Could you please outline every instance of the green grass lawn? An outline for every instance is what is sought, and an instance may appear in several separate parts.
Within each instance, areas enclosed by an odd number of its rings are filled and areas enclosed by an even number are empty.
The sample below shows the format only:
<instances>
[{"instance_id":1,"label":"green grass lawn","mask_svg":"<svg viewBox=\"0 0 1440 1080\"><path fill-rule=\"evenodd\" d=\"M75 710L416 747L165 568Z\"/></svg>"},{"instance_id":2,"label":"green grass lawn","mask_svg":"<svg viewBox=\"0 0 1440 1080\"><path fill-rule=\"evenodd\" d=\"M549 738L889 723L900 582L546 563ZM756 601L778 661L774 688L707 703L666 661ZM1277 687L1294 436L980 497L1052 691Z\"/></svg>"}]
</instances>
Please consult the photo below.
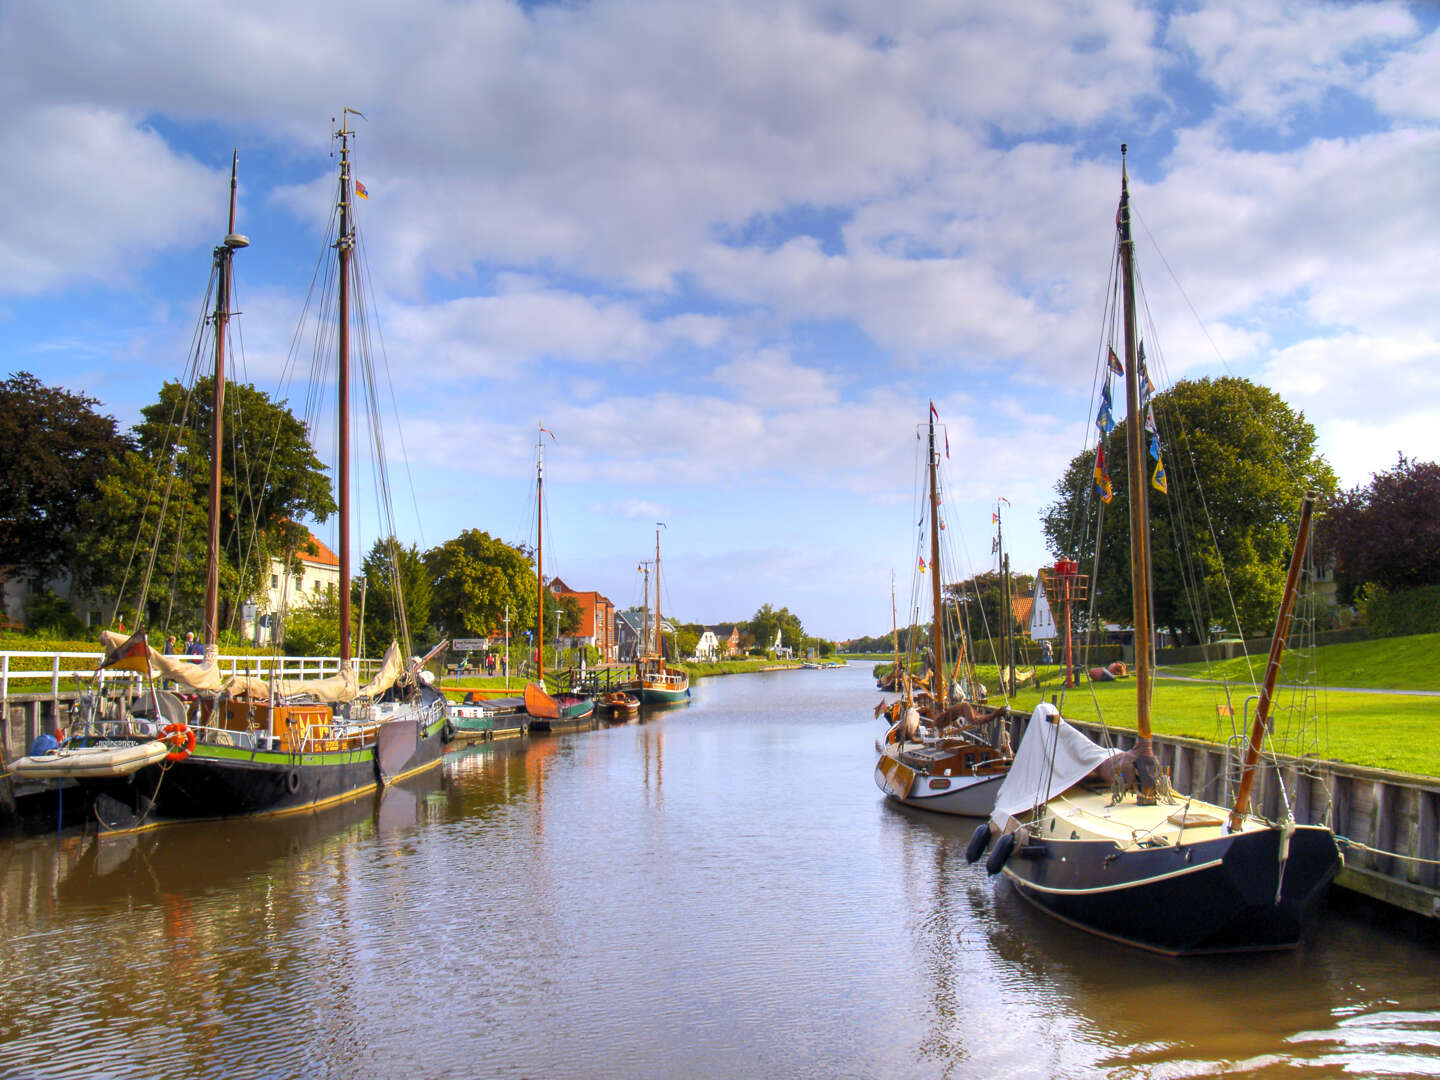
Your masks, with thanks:
<instances>
[{"instance_id":1,"label":"green grass lawn","mask_svg":"<svg viewBox=\"0 0 1440 1080\"><path fill-rule=\"evenodd\" d=\"M1315 650L1316 683L1323 686L1410 690L1440 690L1440 634L1416 635L1325 646ZM1252 679L1258 683L1263 673L1267 656L1261 655L1227 661L1166 666L1164 672L1203 678ZM1287 653L1282 664L1281 682L1296 682L1297 666L1309 663L1303 653Z\"/></svg>"},{"instance_id":2,"label":"green grass lawn","mask_svg":"<svg viewBox=\"0 0 1440 1080\"><path fill-rule=\"evenodd\" d=\"M1440 776L1440 699L1405 695L1330 691L1317 696L1312 726L1317 756L1378 768L1398 770L1428 776ZM1225 685L1156 681L1152 711L1152 728L1157 734L1180 735L1224 744L1244 723L1244 702L1252 692L1249 686L1230 685L1235 719L1217 714L1216 707L1227 705ZM1134 679L1130 678L1110 683L1084 683L1064 695L1061 714L1070 719L1094 721L1101 719L1110 726L1133 731L1136 714ZM1283 753L1297 753L1312 749L1300 744L1298 724L1290 708L1293 694L1282 690L1276 696L1273 749ZM1012 700L1015 708L1029 711L1042 699L1042 692L1024 689ZM1042 690L1045 701L1060 691L1052 684Z\"/></svg>"}]
</instances>

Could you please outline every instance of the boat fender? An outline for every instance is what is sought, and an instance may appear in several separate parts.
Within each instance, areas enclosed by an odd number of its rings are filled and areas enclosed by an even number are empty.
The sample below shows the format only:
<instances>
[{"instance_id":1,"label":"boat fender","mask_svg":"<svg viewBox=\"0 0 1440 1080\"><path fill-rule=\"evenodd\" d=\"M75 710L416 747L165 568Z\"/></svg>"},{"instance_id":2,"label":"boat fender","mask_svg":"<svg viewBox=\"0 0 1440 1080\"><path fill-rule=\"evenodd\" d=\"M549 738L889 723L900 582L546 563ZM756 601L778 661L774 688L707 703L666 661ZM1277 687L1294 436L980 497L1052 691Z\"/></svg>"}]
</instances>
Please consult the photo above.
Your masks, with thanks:
<instances>
[{"instance_id":1,"label":"boat fender","mask_svg":"<svg viewBox=\"0 0 1440 1080\"><path fill-rule=\"evenodd\" d=\"M301 785L301 778L299 769L292 769L287 773L286 780L287 791L291 794L297 793Z\"/></svg>"},{"instance_id":2,"label":"boat fender","mask_svg":"<svg viewBox=\"0 0 1440 1080\"><path fill-rule=\"evenodd\" d=\"M998 874L1003 868L1018 841L1015 832L1001 834L986 862L987 873L991 876Z\"/></svg>"},{"instance_id":3,"label":"boat fender","mask_svg":"<svg viewBox=\"0 0 1440 1080\"><path fill-rule=\"evenodd\" d=\"M991 839L991 826L988 821L977 827L967 846L965 856L968 864L972 864L979 860L988 847Z\"/></svg>"},{"instance_id":4,"label":"boat fender","mask_svg":"<svg viewBox=\"0 0 1440 1080\"><path fill-rule=\"evenodd\" d=\"M34 739L29 749L29 757L39 757L59 749L59 740L52 734L43 732Z\"/></svg>"},{"instance_id":5,"label":"boat fender","mask_svg":"<svg viewBox=\"0 0 1440 1080\"><path fill-rule=\"evenodd\" d=\"M195 731L183 722L174 722L161 729L160 738L173 748L166 754L166 761L179 762L188 757L195 748L197 741Z\"/></svg>"}]
</instances>

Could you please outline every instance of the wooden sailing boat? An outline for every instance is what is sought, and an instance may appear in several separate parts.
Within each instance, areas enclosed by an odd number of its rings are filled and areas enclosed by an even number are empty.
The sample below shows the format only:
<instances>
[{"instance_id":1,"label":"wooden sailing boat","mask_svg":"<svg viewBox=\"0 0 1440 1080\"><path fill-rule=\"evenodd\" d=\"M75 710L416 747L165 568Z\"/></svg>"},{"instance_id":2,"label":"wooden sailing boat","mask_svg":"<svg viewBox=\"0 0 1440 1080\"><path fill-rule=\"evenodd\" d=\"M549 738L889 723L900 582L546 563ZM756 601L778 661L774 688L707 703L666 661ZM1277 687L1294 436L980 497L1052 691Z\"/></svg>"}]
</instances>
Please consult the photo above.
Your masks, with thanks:
<instances>
[{"instance_id":1,"label":"wooden sailing boat","mask_svg":"<svg viewBox=\"0 0 1440 1080\"><path fill-rule=\"evenodd\" d=\"M544 566L543 435L549 433L540 425L537 440L537 609L535 638L536 680L527 684L524 690L525 710L532 719L530 727L534 730L548 730L553 723L577 723L589 719L594 713L593 699L572 693L549 694L544 685Z\"/></svg>"},{"instance_id":2,"label":"wooden sailing boat","mask_svg":"<svg viewBox=\"0 0 1440 1080\"><path fill-rule=\"evenodd\" d=\"M103 824L118 829L146 827L171 820L296 811L350 797L439 763L448 734L442 697L422 675L423 666L444 644L407 664L397 643L391 644L374 679L361 687L352 661L350 634L350 294L355 238L347 108L337 138L340 144L338 239L338 455L340 662L338 674L324 680L222 679L214 663L218 633L219 480L225 349L233 252L249 243L234 231L236 175L232 164L230 229L222 245L216 248L214 422L204 630L206 658L199 666L157 652L146 643L142 629L128 639L116 634L101 634L108 651L100 666L140 671L151 678L144 714L110 707L92 696L78 729L62 748L84 763L84 750L161 742L167 753L122 777L69 773L95 800L95 813ZM196 697L189 708L177 695L155 688L161 677L175 682Z\"/></svg>"},{"instance_id":3,"label":"wooden sailing boat","mask_svg":"<svg viewBox=\"0 0 1440 1080\"><path fill-rule=\"evenodd\" d=\"M904 695L894 708L891 727L876 743L875 783L888 797L912 807L965 816L982 817L990 812L998 789L1010 766L1009 756L996 747L1003 721L1004 709L987 709L965 698L946 661L942 568L940 546L940 499L934 409L932 405L928 426L928 458L927 471L931 599L932 607L930 684L917 691L896 658ZM964 658L957 657L957 670Z\"/></svg>"},{"instance_id":4,"label":"wooden sailing boat","mask_svg":"<svg viewBox=\"0 0 1440 1080\"><path fill-rule=\"evenodd\" d=\"M621 689L637 696L644 705L678 704L690 699L689 676L685 670L667 666L664 654L663 623L661 614L660 533L657 526L654 567L655 589L655 603L653 645L649 633L643 634L642 650L636 661L636 677L622 684ZM647 624L649 621L649 590L647 585L645 599Z\"/></svg>"},{"instance_id":5,"label":"wooden sailing boat","mask_svg":"<svg viewBox=\"0 0 1440 1080\"><path fill-rule=\"evenodd\" d=\"M1123 303L1131 558L1137 700L1137 740L1133 751L1113 755L1063 720L1053 705L1041 704L1033 714L1009 776L999 792L989 823L977 831L966 854L974 862L994 835L1000 837L986 864L991 873L1003 872L1021 895L1055 917L1107 938L1173 955L1294 947L1340 860L1329 828L1297 825L1289 815L1277 822L1249 814L1249 798L1309 534L1313 496L1305 497L1260 699L1234 804L1225 808L1171 791L1155 757L1151 729L1151 632L1148 501L1146 490L1130 208L1122 145L1122 192L1117 220Z\"/></svg>"}]
</instances>

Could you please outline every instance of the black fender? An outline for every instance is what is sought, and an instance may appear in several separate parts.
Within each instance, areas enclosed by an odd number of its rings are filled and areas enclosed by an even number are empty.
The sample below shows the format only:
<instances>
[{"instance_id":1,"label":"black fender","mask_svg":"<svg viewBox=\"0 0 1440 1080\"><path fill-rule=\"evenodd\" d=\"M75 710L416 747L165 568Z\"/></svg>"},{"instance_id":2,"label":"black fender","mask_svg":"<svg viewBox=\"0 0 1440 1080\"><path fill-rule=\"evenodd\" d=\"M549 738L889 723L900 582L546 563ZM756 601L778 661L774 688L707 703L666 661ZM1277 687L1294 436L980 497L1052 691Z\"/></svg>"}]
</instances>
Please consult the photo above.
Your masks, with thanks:
<instances>
[{"instance_id":1,"label":"black fender","mask_svg":"<svg viewBox=\"0 0 1440 1080\"><path fill-rule=\"evenodd\" d=\"M1001 834L986 862L987 873L992 876L998 874L1003 868L1015 847L1017 841L1015 832Z\"/></svg>"},{"instance_id":2,"label":"black fender","mask_svg":"<svg viewBox=\"0 0 1440 1080\"><path fill-rule=\"evenodd\" d=\"M989 846L991 835L991 827L988 821L979 826L975 831L966 848L965 856L968 864L972 864L979 860Z\"/></svg>"}]
</instances>

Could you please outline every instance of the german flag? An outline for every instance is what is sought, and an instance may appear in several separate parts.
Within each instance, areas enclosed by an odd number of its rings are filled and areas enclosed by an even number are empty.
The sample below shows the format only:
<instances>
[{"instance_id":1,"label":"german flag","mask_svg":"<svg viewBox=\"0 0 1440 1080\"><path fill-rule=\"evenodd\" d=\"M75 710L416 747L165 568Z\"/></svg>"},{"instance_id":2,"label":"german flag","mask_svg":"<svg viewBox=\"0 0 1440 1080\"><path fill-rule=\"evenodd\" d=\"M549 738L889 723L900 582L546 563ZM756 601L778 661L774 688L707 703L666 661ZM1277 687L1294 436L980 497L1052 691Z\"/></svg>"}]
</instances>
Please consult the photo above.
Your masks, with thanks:
<instances>
[{"instance_id":1,"label":"german flag","mask_svg":"<svg viewBox=\"0 0 1440 1080\"><path fill-rule=\"evenodd\" d=\"M146 674L150 674L149 649L144 626L140 625L131 636L122 643L107 651L98 668L134 671Z\"/></svg>"}]
</instances>

